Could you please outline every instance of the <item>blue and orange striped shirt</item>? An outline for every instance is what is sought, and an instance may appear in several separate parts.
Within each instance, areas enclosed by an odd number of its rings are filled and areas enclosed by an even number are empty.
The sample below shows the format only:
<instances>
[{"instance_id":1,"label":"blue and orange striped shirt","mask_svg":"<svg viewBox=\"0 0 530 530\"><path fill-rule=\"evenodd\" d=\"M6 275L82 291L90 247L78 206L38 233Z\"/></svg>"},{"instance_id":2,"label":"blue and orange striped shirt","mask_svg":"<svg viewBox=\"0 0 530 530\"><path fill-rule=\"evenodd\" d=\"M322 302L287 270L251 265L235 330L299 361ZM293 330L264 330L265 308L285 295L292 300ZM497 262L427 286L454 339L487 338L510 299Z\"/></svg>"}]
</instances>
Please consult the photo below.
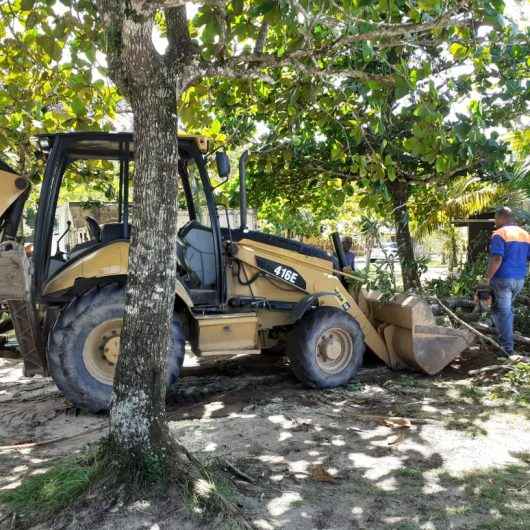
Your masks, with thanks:
<instances>
[{"instance_id":1,"label":"blue and orange striped shirt","mask_svg":"<svg viewBox=\"0 0 530 530\"><path fill-rule=\"evenodd\" d=\"M503 259L501 265L495 274L493 278L512 279L524 279L528 271L528 261L530 261L530 234L520 227L515 225L506 225L501 228L493 232L490 244L490 254L496 256L501 256Z\"/></svg>"}]
</instances>

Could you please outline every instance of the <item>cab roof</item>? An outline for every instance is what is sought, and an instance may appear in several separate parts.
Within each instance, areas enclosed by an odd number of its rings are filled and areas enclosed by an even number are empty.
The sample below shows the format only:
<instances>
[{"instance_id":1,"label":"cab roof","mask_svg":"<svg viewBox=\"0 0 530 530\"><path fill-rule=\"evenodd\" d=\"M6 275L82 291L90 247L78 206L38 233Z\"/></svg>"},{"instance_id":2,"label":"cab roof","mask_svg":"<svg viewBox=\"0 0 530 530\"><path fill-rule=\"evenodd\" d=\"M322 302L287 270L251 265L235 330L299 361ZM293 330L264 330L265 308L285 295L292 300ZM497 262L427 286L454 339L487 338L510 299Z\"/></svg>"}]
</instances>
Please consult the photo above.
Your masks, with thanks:
<instances>
[{"instance_id":1,"label":"cab roof","mask_svg":"<svg viewBox=\"0 0 530 530\"><path fill-rule=\"evenodd\" d=\"M72 132L68 133L59 133L41 134L37 136L39 147L43 153L48 154L57 138L64 138L68 145L68 154L71 159L102 159L117 160L123 158L128 147L128 156L133 159L134 153L134 141L133 133L129 132L111 133L113 132ZM206 138L197 136L177 135L182 151L186 152L192 147L197 148L200 152L205 153L208 151L208 142Z\"/></svg>"}]
</instances>

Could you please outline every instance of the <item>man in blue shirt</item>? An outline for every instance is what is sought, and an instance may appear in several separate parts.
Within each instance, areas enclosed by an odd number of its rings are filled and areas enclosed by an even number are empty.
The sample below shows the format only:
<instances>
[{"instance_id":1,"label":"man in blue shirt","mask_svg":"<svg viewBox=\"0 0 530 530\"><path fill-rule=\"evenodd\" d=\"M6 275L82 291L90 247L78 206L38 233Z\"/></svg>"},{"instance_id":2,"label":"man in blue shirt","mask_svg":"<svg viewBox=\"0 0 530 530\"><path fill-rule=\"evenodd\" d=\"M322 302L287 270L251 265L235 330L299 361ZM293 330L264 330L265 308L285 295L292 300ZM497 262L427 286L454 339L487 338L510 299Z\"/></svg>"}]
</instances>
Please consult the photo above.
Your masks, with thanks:
<instances>
[{"instance_id":1,"label":"man in blue shirt","mask_svg":"<svg viewBox=\"0 0 530 530\"><path fill-rule=\"evenodd\" d=\"M351 237L347 236L342 239L342 244L345 256L346 261L345 266L350 267L353 272L355 269L355 255L352 250L353 241Z\"/></svg>"},{"instance_id":2,"label":"man in blue shirt","mask_svg":"<svg viewBox=\"0 0 530 530\"><path fill-rule=\"evenodd\" d=\"M493 233L490 244L490 257L486 277L492 288L494 296L494 301L492 314L500 339L501 345L508 355L512 354L514 349L513 328L513 315L512 302L522 289L528 272L528 262L530 258L530 234L523 229L516 225L511 209L506 206L497 210L495 218L496 229Z\"/></svg>"}]
</instances>

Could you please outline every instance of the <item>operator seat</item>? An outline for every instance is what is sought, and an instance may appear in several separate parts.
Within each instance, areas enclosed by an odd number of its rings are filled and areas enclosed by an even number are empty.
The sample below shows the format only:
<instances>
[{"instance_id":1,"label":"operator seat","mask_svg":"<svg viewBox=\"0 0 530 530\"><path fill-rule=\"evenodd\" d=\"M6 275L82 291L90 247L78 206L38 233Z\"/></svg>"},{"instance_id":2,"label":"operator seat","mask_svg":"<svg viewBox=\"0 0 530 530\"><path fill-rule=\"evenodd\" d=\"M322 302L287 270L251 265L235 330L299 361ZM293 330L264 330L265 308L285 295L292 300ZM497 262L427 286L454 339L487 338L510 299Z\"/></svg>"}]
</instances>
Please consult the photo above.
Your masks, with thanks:
<instances>
[{"instance_id":1,"label":"operator seat","mask_svg":"<svg viewBox=\"0 0 530 530\"><path fill-rule=\"evenodd\" d=\"M88 228L89 233L91 238L97 242L101 241L101 228L99 224L96 219L90 216L86 216L85 218Z\"/></svg>"},{"instance_id":2,"label":"operator seat","mask_svg":"<svg viewBox=\"0 0 530 530\"><path fill-rule=\"evenodd\" d=\"M191 220L180 229L178 235L180 241L177 247L178 258L180 263L186 271L185 281L190 289L215 290L217 282L216 262L215 258L213 234L212 229L201 224L195 220Z\"/></svg>"},{"instance_id":3,"label":"operator seat","mask_svg":"<svg viewBox=\"0 0 530 530\"><path fill-rule=\"evenodd\" d=\"M101 242L108 242L124 238L124 223L107 223L102 226L101 233ZM127 232L130 239L131 229L131 224L129 223Z\"/></svg>"}]
</instances>

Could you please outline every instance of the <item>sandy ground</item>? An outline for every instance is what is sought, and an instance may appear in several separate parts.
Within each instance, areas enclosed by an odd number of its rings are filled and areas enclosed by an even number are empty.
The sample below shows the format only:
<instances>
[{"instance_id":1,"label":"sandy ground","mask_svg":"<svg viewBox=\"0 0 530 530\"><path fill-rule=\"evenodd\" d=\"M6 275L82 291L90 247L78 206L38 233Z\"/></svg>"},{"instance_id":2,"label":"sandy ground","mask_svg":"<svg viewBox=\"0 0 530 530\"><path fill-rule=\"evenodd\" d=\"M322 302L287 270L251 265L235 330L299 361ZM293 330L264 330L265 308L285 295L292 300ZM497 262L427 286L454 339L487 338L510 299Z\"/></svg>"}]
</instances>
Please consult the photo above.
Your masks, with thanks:
<instances>
[{"instance_id":1,"label":"sandy ground","mask_svg":"<svg viewBox=\"0 0 530 530\"><path fill-rule=\"evenodd\" d=\"M283 362L252 357L197 376L185 376L172 392L168 403L171 432L189 449L202 458L223 457L249 477L250 481L234 476L233 487L239 492L236 500L248 520L259 529L399 529L530 528L530 410L488 398L488 382L469 378L468 370L495 361L477 350L471 350L436 378L401 372L391 372L384 366L365 367L357 381L348 387L326 391L309 390L299 385ZM43 470L52 458L74 453L105 434L108 418L75 411L47 378L21 378L21 366L15 361L3 360L0 365L0 488L15 487L25 475ZM68 518L68 528L186 529L213 528L213 523L202 523L181 509L152 510L149 503L139 503L126 509L112 510L96 519ZM510 489L511 472L516 469L525 480ZM494 489L507 476L506 489ZM52 523L43 523L39 528L49 528ZM2 524L16 527L9 519Z\"/></svg>"}]
</instances>

